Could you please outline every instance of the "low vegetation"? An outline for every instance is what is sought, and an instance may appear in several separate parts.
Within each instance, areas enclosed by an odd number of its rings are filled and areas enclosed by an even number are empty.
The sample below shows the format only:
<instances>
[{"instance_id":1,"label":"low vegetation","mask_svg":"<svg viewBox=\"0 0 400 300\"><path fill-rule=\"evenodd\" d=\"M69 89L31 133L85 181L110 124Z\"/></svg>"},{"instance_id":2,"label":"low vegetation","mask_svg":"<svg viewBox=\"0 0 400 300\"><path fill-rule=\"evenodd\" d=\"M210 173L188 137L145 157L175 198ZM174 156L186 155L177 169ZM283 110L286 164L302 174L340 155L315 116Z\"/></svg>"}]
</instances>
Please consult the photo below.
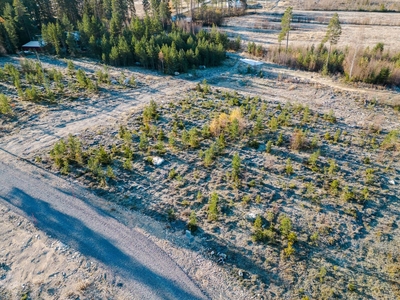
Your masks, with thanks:
<instances>
[{"instance_id":1,"label":"low vegetation","mask_svg":"<svg viewBox=\"0 0 400 300\"><path fill-rule=\"evenodd\" d=\"M369 295L386 295L385 288L394 294L399 292L391 283L394 277L384 265L397 263L387 257L396 256L397 248L388 242L384 251L378 255L347 256L345 265L339 253L347 254L349 243L365 244L369 239L379 244L369 249L377 249L383 238L392 234L393 227L386 227L384 234L377 224L387 223L384 217L387 203L394 199L388 182L395 172L393 162L398 156L400 144L398 131L386 132L348 126L335 116L334 111L320 112L300 104L290 103L283 105L258 97L245 97L235 92L214 90L204 81L189 94L161 106L153 101L141 111L134 113L117 128L107 127L101 128L101 133L88 131L59 141L49 153L53 166L65 175L78 178L110 199L128 208L142 211L158 219L179 224L193 233L208 236L209 246L229 256L226 267L236 273L239 268L244 275L240 279L243 285L265 294L294 295L296 290L313 297L346 297L355 291ZM375 271L351 275L358 283L348 288L350 271L348 264L355 268L369 267ZM155 163L156 156L165 160L160 166ZM274 283L270 283L270 278L280 278ZM287 290L283 287L290 283L292 288ZM374 281L373 287L365 282Z\"/></svg>"}]
</instances>

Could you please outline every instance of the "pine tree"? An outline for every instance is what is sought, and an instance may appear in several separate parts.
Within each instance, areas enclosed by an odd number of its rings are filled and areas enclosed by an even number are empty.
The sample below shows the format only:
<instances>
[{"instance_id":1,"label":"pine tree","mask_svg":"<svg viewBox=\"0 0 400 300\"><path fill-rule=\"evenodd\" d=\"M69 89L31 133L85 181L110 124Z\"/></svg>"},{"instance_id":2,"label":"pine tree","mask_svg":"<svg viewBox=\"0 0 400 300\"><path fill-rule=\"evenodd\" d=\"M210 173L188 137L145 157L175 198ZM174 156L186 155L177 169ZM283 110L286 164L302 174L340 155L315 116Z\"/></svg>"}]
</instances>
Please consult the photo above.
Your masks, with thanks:
<instances>
[{"instance_id":1,"label":"pine tree","mask_svg":"<svg viewBox=\"0 0 400 300\"><path fill-rule=\"evenodd\" d=\"M8 47L11 52L15 52L19 45L19 41L17 31L17 25L15 21L15 15L13 7L8 3L6 3L3 14L5 22L4 21L4 26L8 36L10 42Z\"/></svg>"},{"instance_id":2,"label":"pine tree","mask_svg":"<svg viewBox=\"0 0 400 300\"><path fill-rule=\"evenodd\" d=\"M281 20L281 31L278 36L278 38L279 44L286 36L286 53L288 49L289 35L289 33L291 24L292 16L292 7L288 7L285 11L285 12Z\"/></svg>"},{"instance_id":3,"label":"pine tree","mask_svg":"<svg viewBox=\"0 0 400 300\"><path fill-rule=\"evenodd\" d=\"M240 168L241 162L240 157L238 153L235 153L232 160L232 180L236 182L239 178Z\"/></svg>"},{"instance_id":4,"label":"pine tree","mask_svg":"<svg viewBox=\"0 0 400 300\"><path fill-rule=\"evenodd\" d=\"M57 23L49 23L47 26L43 25L42 30L42 36L44 41L53 46L57 55L61 54L61 49L60 44L62 41L62 31L61 26L59 22L55 22Z\"/></svg>"},{"instance_id":5,"label":"pine tree","mask_svg":"<svg viewBox=\"0 0 400 300\"><path fill-rule=\"evenodd\" d=\"M129 46L124 36L120 36L119 39L118 45L118 49L120 60L122 63L122 65L126 66L132 63L132 54L130 50Z\"/></svg>"},{"instance_id":6,"label":"pine tree","mask_svg":"<svg viewBox=\"0 0 400 300\"><path fill-rule=\"evenodd\" d=\"M326 70L328 67L328 65L331 52L332 45L336 45L338 42L340 38L342 31L339 19L339 16L336 12L330 20L326 34L322 42L323 43L329 42L330 45L327 59L326 64Z\"/></svg>"},{"instance_id":7,"label":"pine tree","mask_svg":"<svg viewBox=\"0 0 400 300\"><path fill-rule=\"evenodd\" d=\"M69 52L71 55L75 55L76 51L77 51L77 47L75 37L72 32L68 32L67 34L66 43L68 47Z\"/></svg>"},{"instance_id":8,"label":"pine tree","mask_svg":"<svg viewBox=\"0 0 400 300\"><path fill-rule=\"evenodd\" d=\"M27 9L24 4L21 0L13 0L13 4L15 15L15 20L18 27L17 29L18 31L19 40L23 42L23 43L28 41L32 39L33 28L32 23L27 12Z\"/></svg>"},{"instance_id":9,"label":"pine tree","mask_svg":"<svg viewBox=\"0 0 400 300\"><path fill-rule=\"evenodd\" d=\"M109 59L111 64L115 66L119 66L120 63L119 58L119 53L118 48L117 46L113 46L109 55Z\"/></svg>"}]
</instances>

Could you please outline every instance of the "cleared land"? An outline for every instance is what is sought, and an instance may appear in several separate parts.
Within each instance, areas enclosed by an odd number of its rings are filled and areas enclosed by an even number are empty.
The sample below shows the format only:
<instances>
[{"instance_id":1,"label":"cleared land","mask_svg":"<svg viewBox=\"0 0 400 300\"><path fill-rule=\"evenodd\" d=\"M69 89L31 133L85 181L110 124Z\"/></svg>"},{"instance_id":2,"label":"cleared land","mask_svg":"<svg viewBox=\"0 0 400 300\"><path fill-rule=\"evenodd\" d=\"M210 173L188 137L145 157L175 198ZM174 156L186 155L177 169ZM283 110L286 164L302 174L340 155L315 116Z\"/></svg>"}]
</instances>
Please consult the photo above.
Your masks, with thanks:
<instances>
[{"instance_id":1,"label":"cleared land","mask_svg":"<svg viewBox=\"0 0 400 300\"><path fill-rule=\"evenodd\" d=\"M268 63L256 71L239 62L240 55L230 54L224 66L171 77L137 68L109 68L108 72L115 83L99 82L98 92L79 86L76 75L69 76L66 62L45 56L41 57L43 67L48 70L54 68L62 73L62 84L66 87L51 101L20 101L10 78L0 83L0 90L9 96L12 113L0 118L0 147L43 167L43 174L54 173L90 189L107 200L97 204L127 226L140 230L169 255L212 298L236 299L263 298L319 298L342 297L392 299L400 296L399 215L399 92L382 89L360 89L316 74L294 71ZM17 288L18 279L8 277L9 267L19 266L19 253L26 254L25 246L13 242L13 235L4 234L3 242L14 246L15 254L2 256L2 273L9 284L5 294L21 295L29 289ZM28 238L43 234L24 221L17 226L11 219L19 217L4 209L5 226ZM81 68L92 82L98 81L94 72L105 69L94 61L77 59L73 61L76 69ZM114 298L123 297L126 292L122 287L110 285L110 290L96 290L95 283L89 291L101 296L112 294ZM243 40L255 41L261 35L249 26L240 24L243 29L234 26L235 34L242 32ZM63 139L68 143L68 134L75 150L59 151L50 155L55 143ZM257 24L259 14L227 21ZM80 270L74 261L68 261L55 250L54 255L72 270ZM61 289L55 292L86 296L84 289L78 286L75 290ZM34 296L39 287L29 275L25 282ZM267 39L276 44L277 30L266 29ZM1 64L12 63L18 66L20 57L1 58ZM57 281L43 278L47 290L57 287ZM374 39L369 34L364 45L390 41ZM166 160L158 167L152 163L156 155ZM322 38L325 25L311 25L320 27L316 43ZM354 37L344 30L343 40L351 41ZM123 84L124 80L133 76L136 84ZM24 172L34 172L28 165L20 164ZM32 83L45 95L46 91L41 84ZM235 154L239 154L240 164L232 164ZM37 269L25 264L28 275ZM49 266L50 260L39 260L39 265ZM136 213L149 215L139 222ZM397 26L381 26L386 29L381 36ZM307 41L293 33L292 40ZM60 168L55 166L56 157L61 158ZM39 240L29 245L39 248ZM235 128L233 115L240 121ZM157 105L149 107L151 99ZM21 84L31 87L24 79ZM46 238L47 244L55 242ZM191 227L193 234L186 232Z\"/></svg>"},{"instance_id":2,"label":"cleared land","mask_svg":"<svg viewBox=\"0 0 400 300\"><path fill-rule=\"evenodd\" d=\"M339 11L338 13L342 27L342 35L337 46L343 48L347 46L352 47L357 43L360 47L372 47L381 42L385 44L385 49L396 53L400 47L400 43L397 37L400 36L400 18L398 13L354 12ZM226 19L225 24L222 29L232 38L240 35L244 41L253 42L260 44L267 49L272 45L278 45L277 37L280 30L280 20L284 10L269 11L261 10L256 10L256 14L242 17L234 17ZM293 10L293 21L292 25L294 29L290 33L289 45L293 47L317 45L321 42L325 35L328 23L334 12Z\"/></svg>"},{"instance_id":3,"label":"cleared land","mask_svg":"<svg viewBox=\"0 0 400 300\"><path fill-rule=\"evenodd\" d=\"M63 101L63 107L31 104L14 100L16 113L25 106L42 107L35 115L31 109L28 120L18 123L2 121L10 126L10 133L1 139L4 148L56 171L48 154L55 142L71 133L81 141L85 162L102 146L112 158L111 167L115 176L102 183L100 177L88 169L86 163L80 165L70 161L69 176L92 188L111 202L149 215L168 224L174 231L185 232L191 212L195 210L198 230L193 233L198 239L187 248L195 247L202 259L212 259L216 265L222 257L232 282L237 280L255 293L271 297L287 295L293 297L299 289L309 296L353 293L353 283L358 292L375 297L382 297L397 293L396 251L398 244L396 221L398 186L398 150L382 150L382 144L390 131L398 128L398 112L380 103L395 98L397 94L386 91L355 91L350 87L342 89L340 83L329 82L336 88L324 85L328 80L305 73L289 71L268 64L262 68L264 79L254 76L232 56L222 68L198 71L197 76L208 78L210 91L187 80L194 78L186 75L176 78L141 73L134 69L124 71L126 76L134 75L139 87L124 88L120 85L110 85L93 98ZM205 154L216 138L203 136L201 129L222 113L229 114L241 105L245 128L237 140L232 138L229 129L224 129L226 146L215 153L210 166L204 165ZM158 120L149 120L148 150L139 148L143 127L143 104L147 105L152 98L157 104ZM291 221L291 229L297 236L294 254L285 256L289 241L281 231L281 221L286 215ZM125 139L120 137L121 126L131 133L132 171L123 168L123 163L130 157L124 154ZM264 228L272 229L273 237L254 242L255 231L254 220L261 215ZM240 186L236 188L232 176L232 156L237 152L241 158ZM197 128L198 145L194 149L182 139L184 129L188 131L193 127ZM218 193L217 221L209 221L210 197L213 192ZM294 151L292 141L296 127L304 132L304 148ZM147 158L155 155L164 157L165 161L160 167L153 166ZM87 61L74 61L89 71L100 68ZM321 150L314 167L309 163L310 157L317 149ZM168 139L172 133L176 126L175 146L170 146ZM205 274L204 265L194 267L195 272ZM268 140L274 143L270 153L265 153ZM293 174L286 169L289 157L293 168ZM278 121L277 130L271 127L272 117ZM317 145L313 150L310 144L316 137ZM166 136L159 139L161 128ZM49 59L46 64L57 62ZM335 166L330 172L333 159Z\"/></svg>"}]
</instances>

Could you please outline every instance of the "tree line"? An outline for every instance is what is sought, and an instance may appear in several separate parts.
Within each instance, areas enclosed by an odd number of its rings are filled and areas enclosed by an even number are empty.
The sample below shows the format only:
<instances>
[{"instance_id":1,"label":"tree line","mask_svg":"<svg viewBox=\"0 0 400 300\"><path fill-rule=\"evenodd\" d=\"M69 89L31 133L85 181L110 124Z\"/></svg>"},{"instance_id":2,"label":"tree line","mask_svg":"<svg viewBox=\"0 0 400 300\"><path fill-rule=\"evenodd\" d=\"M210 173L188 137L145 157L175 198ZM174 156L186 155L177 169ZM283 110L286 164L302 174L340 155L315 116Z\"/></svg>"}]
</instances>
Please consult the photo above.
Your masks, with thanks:
<instances>
[{"instance_id":1,"label":"tree line","mask_svg":"<svg viewBox=\"0 0 400 300\"><path fill-rule=\"evenodd\" d=\"M48 50L58 55L73 55L82 54L100 59L105 63L117 66L126 66L138 63L148 68L157 69L169 74L176 72L185 72L189 69L200 65L211 66L217 66L225 57L225 51L229 45L227 35L221 33L215 28L209 32L201 31L196 34L190 29L188 33L171 22L171 10L166 0L143 0L143 6L146 13L144 18L137 18L134 0L87 0L83 1L71 0L7 0L0 4L0 10L2 18L0 24L0 53L15 53L24 43L36 39L39 34L48 46Z\"/></svg>"}]
</instances>

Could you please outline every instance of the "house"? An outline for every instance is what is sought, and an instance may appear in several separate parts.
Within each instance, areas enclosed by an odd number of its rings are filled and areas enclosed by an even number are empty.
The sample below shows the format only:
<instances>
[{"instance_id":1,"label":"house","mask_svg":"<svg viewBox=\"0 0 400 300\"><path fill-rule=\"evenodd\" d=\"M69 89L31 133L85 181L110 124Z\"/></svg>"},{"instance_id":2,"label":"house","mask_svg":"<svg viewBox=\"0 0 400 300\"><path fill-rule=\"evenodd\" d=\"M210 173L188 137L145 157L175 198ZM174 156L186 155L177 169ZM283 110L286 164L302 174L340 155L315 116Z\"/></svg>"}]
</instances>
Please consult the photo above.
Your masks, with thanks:
<instances>
[{"instance_id":1,"label":"house","mask_svg":"<svg viewBox=\"0 0 400 300\"><path fill-rule=\"evenodd\" d=\"M33 51L40 52L44 51L46 44L44 41L30 41L22 46L22 50L25 51Z\"/></svg>"}]
</instances>

